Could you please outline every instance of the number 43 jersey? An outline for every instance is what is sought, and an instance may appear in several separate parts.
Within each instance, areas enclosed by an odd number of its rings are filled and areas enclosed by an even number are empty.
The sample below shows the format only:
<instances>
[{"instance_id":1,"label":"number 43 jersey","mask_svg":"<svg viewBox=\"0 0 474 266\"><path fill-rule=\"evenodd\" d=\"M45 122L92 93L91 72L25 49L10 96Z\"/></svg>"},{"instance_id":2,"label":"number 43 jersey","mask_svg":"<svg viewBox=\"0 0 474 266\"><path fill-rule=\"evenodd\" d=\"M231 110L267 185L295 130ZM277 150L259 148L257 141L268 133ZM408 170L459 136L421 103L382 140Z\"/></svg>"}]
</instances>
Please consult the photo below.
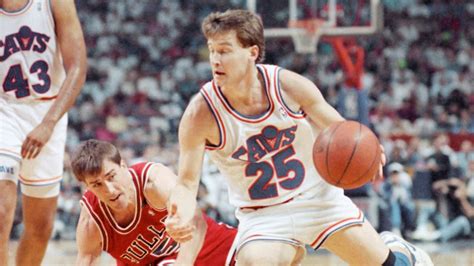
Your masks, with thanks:
<instances>
[{"instance_id":1,"label":"number 43 jersey","mask_svg":"<svg viewBox=\"0 0 474 266\"><path fill-rule=\"evenodd\" d=\"M218 124L220 135L220 143L216 145L207 145L206 150L221 172L227 178L230 200L233 205L241 208L266 206L275 205L290 200L295 196L310 189L315 189L323 182L313 165L312 156L312 147L315 138L311 126L302 111L295 112L286 105L282 98L279 81L279 72L281 68L271 65L257 65L258 72L265 84L264 90L270 106L264 113L254 116L244 115L232 108L220 89L214 81L209 82L203 86L200 92L208 104Z\"/></svg>"},{"instance_id":2,"label":"number 43 jersey","mask_svg":"<svg viewBox=\"0 0 474 266\"><path fill-rule=\"evenodd\" d=\"M65 73L62 62L59 46L56 39L54 18L53 17L50 1L40 0L29 0L24 7L14 12L8 12L0 8L0 96L15 101L52 99L56 96L65 77Z\"/></svg>"}]
</instances>

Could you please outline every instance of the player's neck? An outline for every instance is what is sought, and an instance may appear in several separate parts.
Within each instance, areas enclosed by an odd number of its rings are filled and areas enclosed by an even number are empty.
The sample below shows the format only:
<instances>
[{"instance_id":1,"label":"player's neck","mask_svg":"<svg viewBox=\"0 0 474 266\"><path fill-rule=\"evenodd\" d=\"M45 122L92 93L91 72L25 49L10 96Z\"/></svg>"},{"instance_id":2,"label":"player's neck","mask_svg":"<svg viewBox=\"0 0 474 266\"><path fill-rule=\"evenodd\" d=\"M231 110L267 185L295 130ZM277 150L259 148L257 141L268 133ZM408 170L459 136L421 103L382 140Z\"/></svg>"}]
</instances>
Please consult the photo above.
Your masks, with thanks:
<instances>
[{"instance_id":1,"label":"player's neck","mask_svg":"<svg viewBox=\"0 0 474 266\"><path fill-rule=\"evenodd\" d=\"M135 216L136 208L137 210L136 193L137 193L132 183L131 189L128 194L128 203L126 208L125 209L117 210L111 209L112 214L115 220L120 226L125 227L129 225L133 220Z\"/></svg>"},{"instance_id":2,"label":"player's neck","mask_svg":"<svg viewBox=\"0 0 474 266\"><path fill-rule=\"evenodd\" d=\"M249 69L243 78L235 83L224 85L221 89L225 96L232 101L236 101L240 102L251 105L255 96L255 95L259 95L262 91L264 81L262 77L259 73L256 66Z\"/></svg>"},{"instance_id":3,"label":"player's neck","mask_svg":"<svg viewBox=\"0 0 474 266\"><path fill-rule=\"evenodd\" d=\"M7 12L14 12L20 10L27 5L30 0L0 0L0 8Z\"/></svg>"}]
</instances>

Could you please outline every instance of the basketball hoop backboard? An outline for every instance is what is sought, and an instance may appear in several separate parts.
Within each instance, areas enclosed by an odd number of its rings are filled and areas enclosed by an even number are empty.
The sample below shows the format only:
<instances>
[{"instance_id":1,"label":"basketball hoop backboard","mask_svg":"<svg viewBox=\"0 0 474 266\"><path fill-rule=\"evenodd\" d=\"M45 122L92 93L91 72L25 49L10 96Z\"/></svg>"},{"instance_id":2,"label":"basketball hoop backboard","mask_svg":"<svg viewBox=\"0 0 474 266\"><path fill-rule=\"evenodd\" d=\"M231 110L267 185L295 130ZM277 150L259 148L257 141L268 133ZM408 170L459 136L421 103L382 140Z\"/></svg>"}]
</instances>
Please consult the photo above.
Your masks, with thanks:
<instances>
[{"instance_id":1,"label":"basketball hoop backboard","mask_svg":"<svg viewBox=\"0 0 474 266\"><path fill-rule=\"evenodd\" d=\"M264 33L266 38L271 38L292 37L296 51L300 53L315 53L316 51L318 42L321 36L353 36L370 35L380 31L383 27L383 9L381 0L370 0L370 5L366 7L359 6L360 1L346 0L316 0L304 1L304 4L296 0L288 0L288 4L282 4L283 1L269 1L247 0L247 8L252 11L259 14L262 18L265 29ZM369 18L365 18L360 13L368 13L360 11L368 8ZM369 21L367 25L357 25L360 19ZM339 20L349 21L349 25L340 25Z\"/></svg>"}]
</instances>

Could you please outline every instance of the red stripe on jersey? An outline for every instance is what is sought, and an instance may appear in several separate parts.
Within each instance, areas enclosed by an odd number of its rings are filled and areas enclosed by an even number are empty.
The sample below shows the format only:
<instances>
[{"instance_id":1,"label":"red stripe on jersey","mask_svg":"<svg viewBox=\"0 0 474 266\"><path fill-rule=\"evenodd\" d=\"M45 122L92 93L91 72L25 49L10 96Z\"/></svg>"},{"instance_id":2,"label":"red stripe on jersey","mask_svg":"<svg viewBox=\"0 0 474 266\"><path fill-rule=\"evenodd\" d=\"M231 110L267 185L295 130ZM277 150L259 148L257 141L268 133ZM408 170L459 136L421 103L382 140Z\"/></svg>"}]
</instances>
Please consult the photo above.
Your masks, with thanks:
<instances>
[{"instance_id":1,"label":"red stripe on jersey","mask_svg":"<svg viewBox=\"0 0 474 266\"><path fill-rule=\"evenodd\" d=\"M321 239L325 239L324 237L327 235L331 234L336 231L342 228L343 227L338 227L338 225L343 225L346 223L350 223L356 221L358 222L362 220L363 221L362 213L359 209L359 215L356 217L347 218L335 223L327 228L322 232L319 234L315 241L312 242L311 246L314 247Z\"/></svg>"},{"instance_id":2,"label":"red stripe on jersey","mask_svg":"<svg viewBox=\"0 0 474 266\"><path fill-rule=\"evenodd\" d=\"M56 94L55 96L45 97L38 98L37 100L42 101L47 101L56 99L58 97Z\"/></svg>"},{"instance_id":3,"label":"red stripe on jersey","mask_svg":"<svg viewBox=\"0 0 474 266\"><path fill-rule=\"evenodd\" d=\"M95 223L99 229L101 235L102 241L102 248L104 251L108 251L108 244L109 240L107 232L104 225L102 221L92 207L90 202L86 195L88 193L84 194L81 200L81 202L86 208L86 209L95 222ZM93 194L90 192L89 192L89 193Z\"/></svg>"},{"instance_id":4,"label":"red stripe on jersey","mask_svg":"<svg viewBox=\"0 0 474 266\"><path fill-rule=\"evenodd\" d=\"M220 142L218 146L214 147L215 146L206 145L206 149L211 150L217 150L221 149L225 146L226 142L226 131L225 126L221 117L211 98L208 94L204 88L200 89L201 93L204 97L211 109L211 111L214 115L214 117L218 119L217 123L219 128L220 138Z\"/></svg>"}]
</instances>

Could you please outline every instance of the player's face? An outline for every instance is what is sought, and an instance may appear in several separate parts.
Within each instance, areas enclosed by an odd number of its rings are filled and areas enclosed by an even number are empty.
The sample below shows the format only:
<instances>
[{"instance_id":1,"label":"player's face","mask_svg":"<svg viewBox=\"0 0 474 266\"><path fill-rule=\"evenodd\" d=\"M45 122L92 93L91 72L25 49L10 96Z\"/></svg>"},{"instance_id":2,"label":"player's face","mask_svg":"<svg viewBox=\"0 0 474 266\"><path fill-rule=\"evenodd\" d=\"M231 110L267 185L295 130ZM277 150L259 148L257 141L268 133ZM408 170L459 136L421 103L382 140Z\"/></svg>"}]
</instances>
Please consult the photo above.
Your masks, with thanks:
<instances>
[{"instance_id":1,"label":"player's face","mask_svg":"<svg viewBox=\"0 0 474 266\"><path fill-rule=\"evenodd\" d=\"M244 79L246 74L251 72L248 70L255 66L255 61L258 54L258 48L255 46L244 48L239 42L235 31L229 31L229 32L217 34L208 39L208 45L210 62L212 69L213 78L219 86L225 86L231 84L236 84Z\"/></svg>"},{"instance_id":2,"label":"player's face","mask_svg":"<svg viewBox=\"0 0 474 266\"><path fill-rule=\"evenodd\" d=\"M127 168L123 163L119 165L108 160L104 160L102 173L97 176L86 177L85 182L89 191L95 194L98 198L112 209L119 210L127 208L129 204L133 204L133 192L134 190L132 178Z\"/></svg>"}]
</instances>

